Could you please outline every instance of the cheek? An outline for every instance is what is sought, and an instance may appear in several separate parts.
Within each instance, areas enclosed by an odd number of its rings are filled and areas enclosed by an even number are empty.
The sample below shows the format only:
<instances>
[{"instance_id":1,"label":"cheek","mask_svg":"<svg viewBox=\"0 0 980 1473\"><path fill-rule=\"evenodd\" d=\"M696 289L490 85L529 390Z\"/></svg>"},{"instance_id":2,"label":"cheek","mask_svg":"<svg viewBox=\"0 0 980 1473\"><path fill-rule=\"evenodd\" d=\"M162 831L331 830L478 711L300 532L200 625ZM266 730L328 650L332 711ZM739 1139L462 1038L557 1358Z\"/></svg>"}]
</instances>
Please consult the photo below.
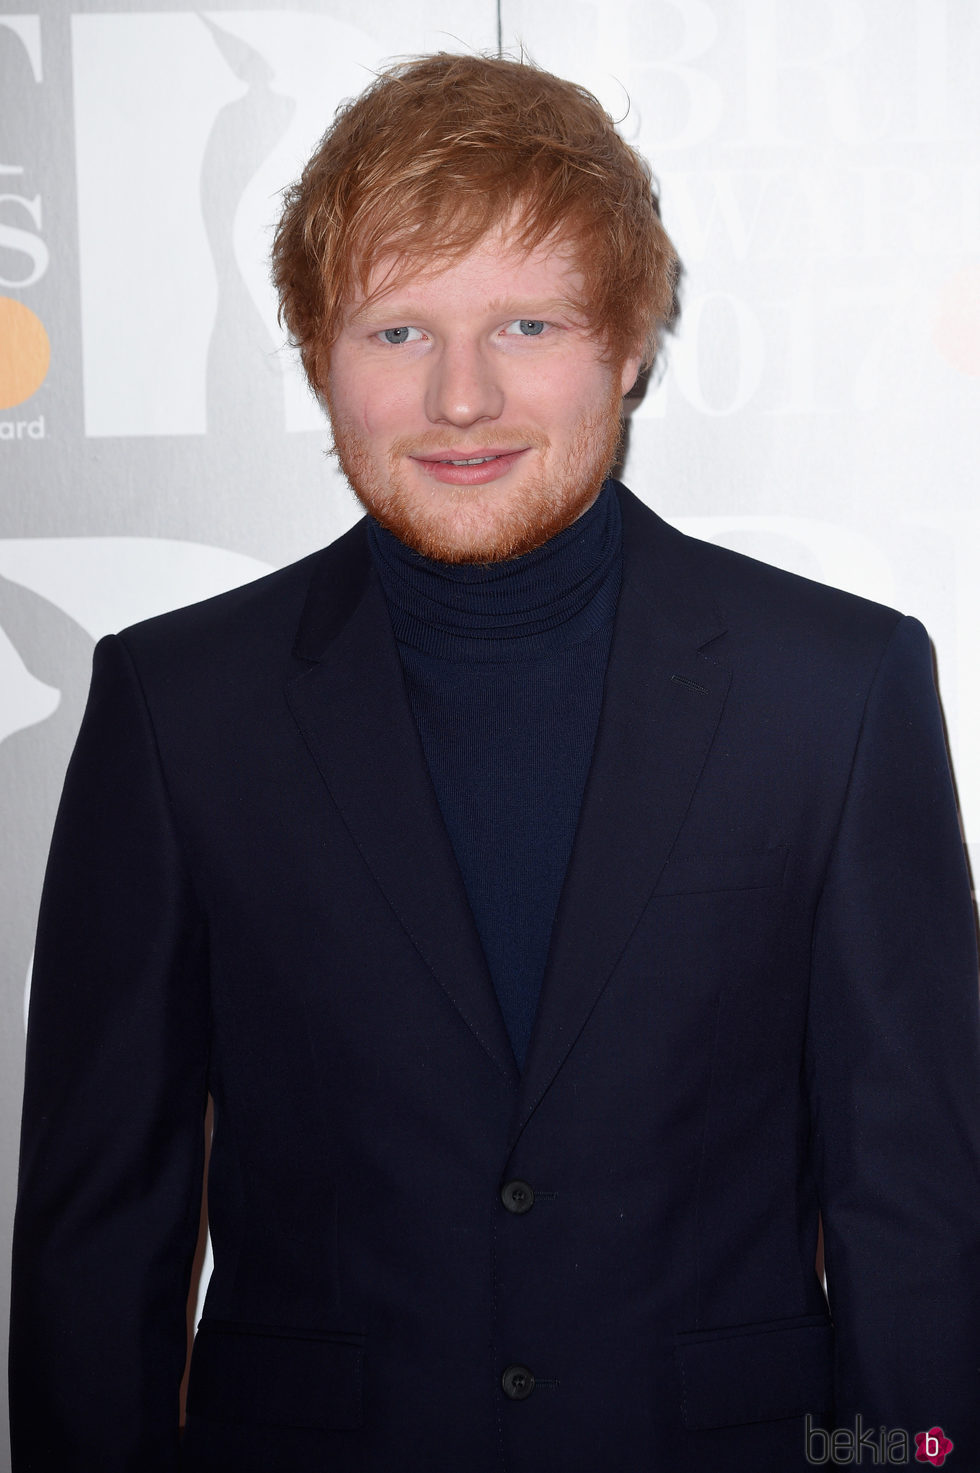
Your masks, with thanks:
<instances>
[{"instance_id":1,"label":"cheek","mask_svg":"<svg viewBox=\"0 0 980 1473\"><path fill-rule=\"evenodd\" d=\"M529 419L556 435L571 431L586 413L593 412L603 390L589 380L583 384L574 374L550 371L550 365L548 371L522 371L521 375L510 384L507 395L507 410L514 420Z\"/></svg>"},{"instance_id":2,"label":"cheek","mask_svg":"<svg viewBox=\"0 0 980 1473\"><path fill-rule=\"evenodd\" d=\"M598 371L593 374L578 377L570 376L550 387L545 412L556 436L562 436L573 444L581 435L584 425L596 419L613 401L613 386L609 373ZM616 403L620 398L617 384Z\"/></svg>"},{"instance_id":3,"label":"cheek","mask_svg":"<svg viewBox=\"0 0 980 1473\"><path fill-rule=\"evenodd\" d=\"M360 384L356 396L347 396L349 421L361 434L379 442L394 439L417 428L422 411L418 396L407 384L392 384L390 376L378 375L376 379Z\"/></svg>"},{"instance_id":4,"label":"cheek","mask_svg":"<svg viewBox=\"0 0 980 1473\"><path fill-rule=\"evenodd\" d=\"M390 425L400 414L399 402L404 396L404 387L392 381L393 375L342 340L335 348L327 378L327 403L333 424L363 440L370 441L387 433Z\"/></svg>"}]
</instances>

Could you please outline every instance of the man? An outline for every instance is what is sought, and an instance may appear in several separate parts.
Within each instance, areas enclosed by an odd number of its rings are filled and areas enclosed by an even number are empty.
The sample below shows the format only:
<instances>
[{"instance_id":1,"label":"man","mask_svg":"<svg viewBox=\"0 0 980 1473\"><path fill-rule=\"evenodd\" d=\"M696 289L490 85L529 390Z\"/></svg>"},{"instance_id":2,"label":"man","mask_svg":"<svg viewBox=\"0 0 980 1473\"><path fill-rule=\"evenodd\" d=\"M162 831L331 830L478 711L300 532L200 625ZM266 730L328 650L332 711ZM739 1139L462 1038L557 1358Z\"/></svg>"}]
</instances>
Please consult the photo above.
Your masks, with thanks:
<instances>
[{"instance_id":1,"label":"man","mask_svg":"<svg viewBox=\"0 0 980 1473\"><path fill-rule=\"evenodd\" d=\"M669 314L676 268L645 169L589 95L525 64L443 55L392 68L338 116L287 201L274 252L284 316L333 425L338 457L369 516L327 550L249 587L104 640L51 851L32 1004L11 1348L15 1470L281 1470L786 1473L835 1458L873 1429L876 1460L914 1464L916 1432L953 1441L958 1468L980 1467L977 987L971 910L925 635L914 620L680 536L606 476L618 441L621 403ZM203 1108L216 1101L208 1199L215 1266L192 1358L186 1434L179 1454L176 1429L186 1293L198 1218ZM822 1215L829 1305L814 1267Z\"/></svg>"}]
</instances>

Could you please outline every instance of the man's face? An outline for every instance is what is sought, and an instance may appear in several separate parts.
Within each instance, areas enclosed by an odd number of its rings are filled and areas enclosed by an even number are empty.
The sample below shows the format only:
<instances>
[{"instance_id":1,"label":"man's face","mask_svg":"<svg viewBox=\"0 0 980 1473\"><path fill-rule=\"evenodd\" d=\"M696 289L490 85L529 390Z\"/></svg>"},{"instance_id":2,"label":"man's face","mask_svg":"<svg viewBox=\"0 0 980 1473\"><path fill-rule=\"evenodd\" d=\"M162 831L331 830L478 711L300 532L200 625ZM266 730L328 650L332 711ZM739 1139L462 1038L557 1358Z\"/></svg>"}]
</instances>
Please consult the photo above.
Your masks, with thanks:
<instances>
[{"instance_id":1,"label":"man's face","mask_svg":"<svg viewBox=\"0 0 980 1473\"><path fill-rule=\"evenodd\" d=\"M578 306L582 285L565 252L551 245L526 254L498 233L487 237L459 262L443 269L395 275L376 299L371 295L385 279L386 262L373 274L365 300L354 302L331 352L325 389L339 462L365 509L406 544L429 557L449 562L492 562L534 549L577 518L594 501L614 456L620 429L621 400L638 373L639 355L613 366L601 361L601 344L586 326Z\"/></svg>"}]
</instances>

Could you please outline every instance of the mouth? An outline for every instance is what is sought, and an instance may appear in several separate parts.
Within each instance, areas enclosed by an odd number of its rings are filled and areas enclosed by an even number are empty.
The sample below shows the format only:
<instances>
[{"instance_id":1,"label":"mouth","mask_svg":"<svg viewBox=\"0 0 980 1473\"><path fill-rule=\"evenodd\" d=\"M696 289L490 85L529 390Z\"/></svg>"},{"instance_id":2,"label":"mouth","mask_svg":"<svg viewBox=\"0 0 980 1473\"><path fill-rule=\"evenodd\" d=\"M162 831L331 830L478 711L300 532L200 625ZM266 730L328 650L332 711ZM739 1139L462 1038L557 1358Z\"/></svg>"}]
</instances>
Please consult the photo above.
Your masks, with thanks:
<instances>
[{"instance_id":1,"label":"mouth","mask_svg":"<svg viewBox=\"0 0 980 1473\"><path fill-rule=\"evenodd\" d=\"M501 450L497 449L481 448L470 454L453 453L451 446L446 452L426 453L410 456L413 461L428 475L445 484L468 486L482 485L504 476L531 447L523 446L518 448Z\"/></svg>"},{"instance_id":2,"label":"mouth","mask_svg":"<svg viewBox=\"0 0 980 1473\"><path fill-rule=\"evenodd\" d=\"M423 463L432 463L462 465L478 464L497 459L511 457L522 452L527 447L523 446L501 448L482 447L464 450L457 450L451 447L433 452L422 451L411 457Z\"/></svg>"},{"instance_id":3,"label":"mouth","mask_svg":"<svg viewBox=\"0 0 980 1473\"><path fill-rule=\"evenodd\" d=\"M455 459L441 460L440 463L449 464L456 466L481 465L499 458L497 454L479 457L475 457L468 459Z\"/></svg>"}]
</instances>

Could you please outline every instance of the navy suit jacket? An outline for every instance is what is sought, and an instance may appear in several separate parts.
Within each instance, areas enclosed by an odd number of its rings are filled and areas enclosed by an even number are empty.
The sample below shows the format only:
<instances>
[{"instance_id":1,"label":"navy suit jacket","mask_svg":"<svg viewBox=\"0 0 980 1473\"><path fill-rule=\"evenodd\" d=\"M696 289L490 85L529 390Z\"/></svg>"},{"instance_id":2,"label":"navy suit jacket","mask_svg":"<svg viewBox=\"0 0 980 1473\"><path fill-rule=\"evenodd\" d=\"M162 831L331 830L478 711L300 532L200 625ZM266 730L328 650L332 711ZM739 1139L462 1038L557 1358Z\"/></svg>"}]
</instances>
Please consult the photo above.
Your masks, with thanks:
<instances>
[{"instance_id":1,"label":"navy suit jacket","mask_svg":"<svg viewBox=\"0 0 980 1473\"><path fill-rule=\"evenodd\" d=\"M525 1070L519 1075L423 757L363 523L319 554L239 590L104 640L53 843L36 956L15 1258L11 1382L15 1473L155 1473L180 1466L205 1473L667 1473L789 1473L807 1468L806 1419L915 1433L939 1425L953 1441L956 1473L980 1467L980 1226L977 979L972 913L925 632L913 619L680 535L623 490L624 572L598 737ZM178 1449L176 1398L185 1356L185 1299L198 1222L206 1093L216 1101L208 1199L215 1266L192 1359L187 1432ZM822 1215L830 1308L813 1267Z\"/></svg>"}]
</instances>

